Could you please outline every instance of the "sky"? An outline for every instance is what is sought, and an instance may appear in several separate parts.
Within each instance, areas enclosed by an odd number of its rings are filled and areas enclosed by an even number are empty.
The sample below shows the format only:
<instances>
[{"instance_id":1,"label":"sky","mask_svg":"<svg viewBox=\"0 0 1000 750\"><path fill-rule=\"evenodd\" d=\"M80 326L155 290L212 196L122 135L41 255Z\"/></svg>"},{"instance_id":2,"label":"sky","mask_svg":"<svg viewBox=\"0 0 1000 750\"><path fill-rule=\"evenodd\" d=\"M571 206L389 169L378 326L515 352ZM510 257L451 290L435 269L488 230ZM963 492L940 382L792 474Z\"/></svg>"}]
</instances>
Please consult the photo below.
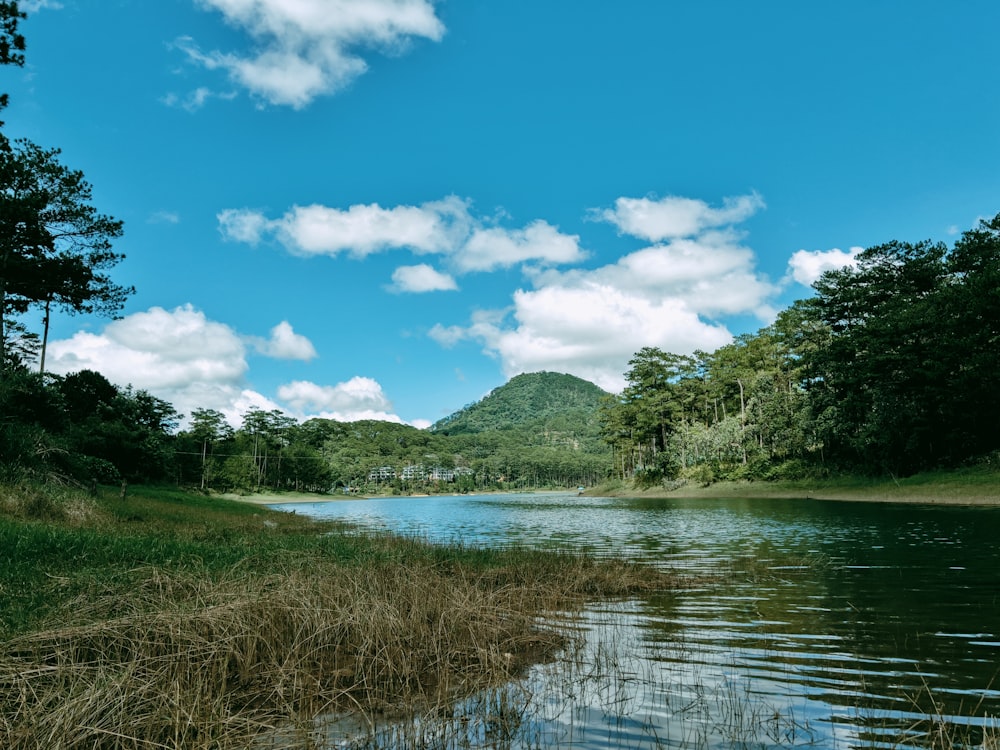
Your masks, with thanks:
<instances>
[{"instance_id":1,"label":"sky","mask_svg":"<svg viewBox=\"0 0 1000 750\"><path fill-rule=\"evenodd\" d=\"M523 372L569 372L617 393L632 356L646 345L677 353L711 350L767 325L826 269L850 263L860 249L894 240L951 242L980 219L1000 213L1000 59L995 51L1000 2L968 0L708 1L636 0L24 0L26 65L0 69L0 90L10 93L4 132L62 150L62 163L87 175L97 209L125 222L113 281L136 288L118 319L62 314L53 318L46 368L59 375L88 368L167 400L186 416L198 408L221 410L235 426L250 408L279 409L296 418L382 419L427 427Z\"/></svg>"}]
</instances>

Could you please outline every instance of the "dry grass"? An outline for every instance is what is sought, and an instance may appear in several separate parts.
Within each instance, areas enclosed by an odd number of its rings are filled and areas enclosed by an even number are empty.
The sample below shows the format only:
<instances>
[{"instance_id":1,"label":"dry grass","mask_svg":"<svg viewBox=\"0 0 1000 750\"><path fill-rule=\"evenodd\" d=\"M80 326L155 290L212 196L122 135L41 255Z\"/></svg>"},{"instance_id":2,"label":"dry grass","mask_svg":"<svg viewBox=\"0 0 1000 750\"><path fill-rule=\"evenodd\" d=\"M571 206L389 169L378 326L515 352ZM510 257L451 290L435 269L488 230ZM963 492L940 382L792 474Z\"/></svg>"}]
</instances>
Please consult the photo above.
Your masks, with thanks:
<instances>
[{"instance_id":1,"label":"dry grass","mask_svg":"<svg viewBox=\"0 0 1000 750\"><path fill-rule=\"evenodd\" d=\"M412 706L445 706L484 687L506 681L528 662L543 659L563 646L567 635L540 625L543 613L582 604L585 598L669 587L675 583L669 576L622 562L597 562L576 556L512 550L479 554L474 550L434 548L413 540L373 537L358 542L370 552L371 562L361 565L315 551L274 556L267 574L261 574L259 561L210 572L153 566L127 571L127 576L97 580L47 620L46 626L8 639L0 657L0 747L12 750L77 750L182 748L186 750L244 748L278 730L289 747L310 747L309 732L317 715L349 711L367 717Z\"/></svg>"}]
</instances>

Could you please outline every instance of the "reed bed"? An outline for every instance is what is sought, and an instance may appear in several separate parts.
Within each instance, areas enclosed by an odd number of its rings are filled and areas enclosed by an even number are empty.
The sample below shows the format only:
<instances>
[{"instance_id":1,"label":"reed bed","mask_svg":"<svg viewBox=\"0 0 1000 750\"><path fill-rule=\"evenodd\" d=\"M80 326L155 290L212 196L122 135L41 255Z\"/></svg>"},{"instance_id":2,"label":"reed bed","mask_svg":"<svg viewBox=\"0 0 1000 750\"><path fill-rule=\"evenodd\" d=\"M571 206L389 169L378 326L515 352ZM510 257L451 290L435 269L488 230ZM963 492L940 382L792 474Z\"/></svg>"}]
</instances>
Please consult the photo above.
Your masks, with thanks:
<instances>
[{"instance_id":1,"label":"reed bed","mask_svg":"<svg viewBox=\"0 0 1000 750\"><path fill-rule=\"evenodd\" d=\"M53 599L63 597L38 626L22 629L4 642L0 660L0 747L16 750L205 749L248 748L268 737L282 737L282 747L311 747L316 716L353 713L374 725L377 716L447 706L482 689L504 683L530 663L549 658L573 637L543 622L545 613L580 606L588 598L667 588L676 583L669 575L619 561L597 561L567 553L434 547L412 539L352 534L302 523L289 530L264 515L269 525L242 519L226 534L220 534L220 522L158 547L148 540L152 558L185 549L185 557L132 566L128 555L100 573L51 564L61 574L45 578ZM238 562L207 565L196 555L198 539L207 546L228 544L244 550ZM114 522L88 541L91 555L104 560L98 541L122 531ZM16 528L22 536L42 532L37 520ZM128 554L138 556L142 539L132 541ZM152 525L163 534L163 519Z\"/></svg>"}]
</instances>

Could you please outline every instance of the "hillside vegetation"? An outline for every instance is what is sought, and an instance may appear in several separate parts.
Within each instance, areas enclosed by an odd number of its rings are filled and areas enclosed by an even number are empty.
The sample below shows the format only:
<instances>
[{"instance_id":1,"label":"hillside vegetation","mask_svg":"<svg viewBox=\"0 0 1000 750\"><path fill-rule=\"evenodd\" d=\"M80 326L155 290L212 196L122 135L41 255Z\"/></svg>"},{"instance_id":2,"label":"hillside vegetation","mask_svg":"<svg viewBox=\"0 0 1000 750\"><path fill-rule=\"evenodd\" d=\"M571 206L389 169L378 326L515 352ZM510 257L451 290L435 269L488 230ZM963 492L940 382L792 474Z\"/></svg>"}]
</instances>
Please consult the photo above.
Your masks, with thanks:
<instances>
[{"instance_id":1,"label":"hillside vegetation","mask_svg":"<svg viewBox=\"0 0 1000 750\"><path fill-rule=\"evenodd\" d=\"M506 384L494 390L480 401L467 406L432 426L432 432L448 435L477 433L494 430L532 430L540 433L563 434L578 440L600 440L597 412L603 401L610 395L592 383L572 375L549 372L516 375Z\"/></svg>"},{"instance_id":2,"label":"hillside vegetation","mask_svg":"<svg viewBox=\"0 0 1000 750\"><path fill-rule=\"evenodd\" d=\"M169 481L181 485L222 492L301 491L317 492L414 493L572 487L596 484L610 474L611 448L602 440L597 416L604 393L594 385L573 376L547 373L519 376L432 430L376 420L349 422L313 418L301 424L279 411L248 410L240 427L233 429L218 410L195 409L187 430L175 431L180 417L170 404L144 391L118 387L96 372L86 370L63 377L41 376L21 366L9 368L0 379L0 407L6 418L0 422L0 479L12 482L31 478L108 484Z\"/></svg>"},{"instance_id":3,"label":"hillside vegetation","mask_svg":"<svg viewBox=\"0 0 1000 750\"><path fill-rule=\"evenodd\" d=\"M616 476L649 485L691 480L706 484L721 480L797 480L851 474L899 478L932 471L995 463L1000 447L1000 391L994 385L1000 358L1000 221L1000 214L963 233L950 249L942 243L894 241L863 250L852 265L825 272L813 286L815 294L780 312L773 324L713 351L681 355L646 346L631 359L625 391L602 414L605 434L615 450Z\"/></svg>"}]
</instances>

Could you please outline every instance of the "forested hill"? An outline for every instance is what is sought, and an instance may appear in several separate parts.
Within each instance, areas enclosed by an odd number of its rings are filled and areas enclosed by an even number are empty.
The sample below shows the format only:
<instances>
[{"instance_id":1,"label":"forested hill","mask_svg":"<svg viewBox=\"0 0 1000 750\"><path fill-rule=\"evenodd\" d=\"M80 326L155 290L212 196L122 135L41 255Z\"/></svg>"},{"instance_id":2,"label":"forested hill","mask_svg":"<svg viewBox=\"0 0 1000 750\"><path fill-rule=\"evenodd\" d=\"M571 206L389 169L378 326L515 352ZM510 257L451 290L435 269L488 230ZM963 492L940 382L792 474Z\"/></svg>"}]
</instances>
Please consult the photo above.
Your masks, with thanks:
<instances>
[{"instance_id":1,"label":"forested hill","mask_svg":"<svg viewBox=\"0 0 1000 750\"><path fill-rule=\"evenodd\" d=\"M557 432L591 436L598 436L597 416L604 398L610 395L592 383L572 375L550 372L539 372L515 376L506 384L495 389L479 402L469 405L433 425L431 431L448 435L472 434L491 431L534 429L543 432Z\"/></svg>"}]
</instances>

